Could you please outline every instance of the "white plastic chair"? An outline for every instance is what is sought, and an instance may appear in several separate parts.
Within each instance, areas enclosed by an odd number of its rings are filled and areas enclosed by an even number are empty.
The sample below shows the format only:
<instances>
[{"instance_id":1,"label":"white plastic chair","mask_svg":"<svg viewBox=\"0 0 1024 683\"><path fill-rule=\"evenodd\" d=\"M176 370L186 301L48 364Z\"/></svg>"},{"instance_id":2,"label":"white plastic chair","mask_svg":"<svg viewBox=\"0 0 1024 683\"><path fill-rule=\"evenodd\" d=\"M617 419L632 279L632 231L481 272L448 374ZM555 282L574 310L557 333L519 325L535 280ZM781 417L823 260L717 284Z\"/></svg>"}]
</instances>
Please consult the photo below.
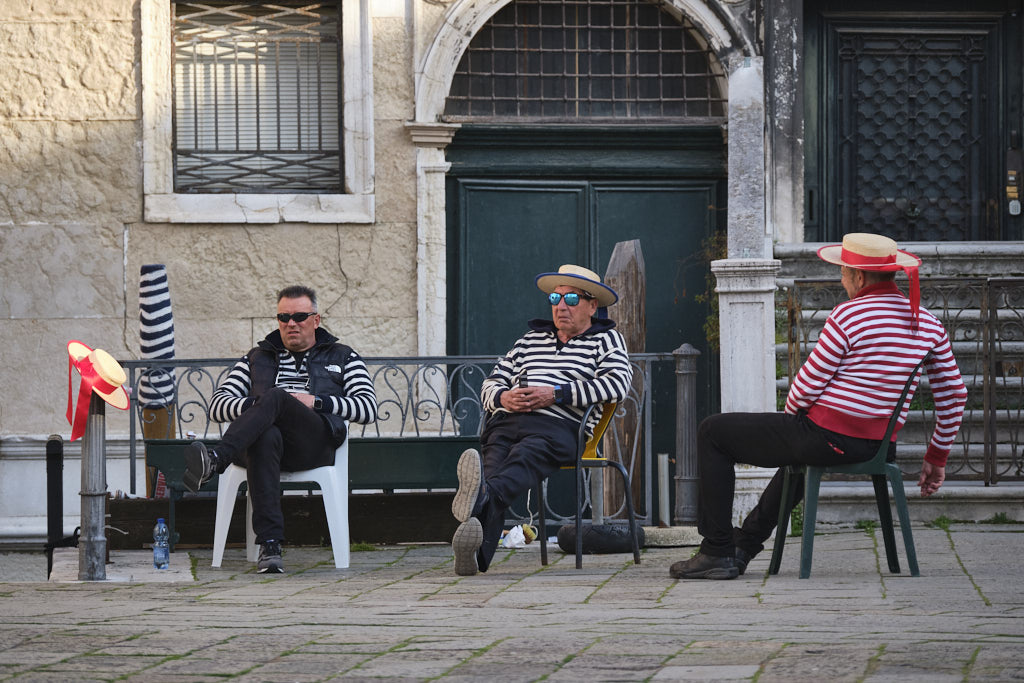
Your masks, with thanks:
<instances>
[{"instance_id":1,"label":"white plastic chair","mask_svg":"<svg viewBox=\"0 0 1024 683\"><path fill-rule=\"evenodd\" d=\"M321 490L334 556L336 569L349 568L350 560L350 550L348 508L348 439L336 449L334 465L321 467L303 471L281 472L281 483L296 483L315 482ZM219 476L212 567L220 567L222 560L235 501L240 485L246 481L246 469L232 464ZM250 496L246 495L246 541L247 559L254 563L258 557L258 548L252 525L252 505Z\"/></svg>"}]
</instances>

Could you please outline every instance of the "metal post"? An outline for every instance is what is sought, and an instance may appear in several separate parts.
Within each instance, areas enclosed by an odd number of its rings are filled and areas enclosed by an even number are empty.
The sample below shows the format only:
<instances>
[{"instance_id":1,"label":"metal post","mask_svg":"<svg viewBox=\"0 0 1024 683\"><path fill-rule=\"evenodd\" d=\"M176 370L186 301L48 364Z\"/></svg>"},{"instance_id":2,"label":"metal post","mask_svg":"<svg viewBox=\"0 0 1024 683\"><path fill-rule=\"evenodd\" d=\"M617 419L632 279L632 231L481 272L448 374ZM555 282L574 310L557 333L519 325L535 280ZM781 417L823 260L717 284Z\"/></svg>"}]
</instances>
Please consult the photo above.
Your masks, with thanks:
<instances>
[{"instance_id":1,"label":"metal post","mask_svg":"<svg viewBox=\"0 0 1024 683\"><path fill-rule=\"evenodd\" d=\"M49 435L46 446L47 490L47 543L45 547L47 558L47 578L52 572L53 555L54 549L63 541L63 440L61 435Z\"/></svg>"},{"instance_id":2,"label":"metal post","mask_svg":"<svg viewBox=\"0 0 1024 683\"><path fill-rule=\"evenodd\" d=\"M696 384L697 362L700 352L689 344L684 344L673 352L676 377L676 472L675 476L676 496L673 523L677 525L694 525L697 519L698 469L696 439Z\"/></svg>"},{"instance_id":3,"label":"metal post","mask_svg":"<svg viewBox=\"0 0 1024 683\"><path fill-rule=\"evenodd\" d=\"M81 532L79 548L79 580L105 580L106 539L105 534L105 501L107 487L105 473L105 403L97 394L91 393L89 409L82 449L81 464Z\"/></svg>"},{"instance_id":4,"label":"metal post","mask_svg":"<svg viewBox=\"0 0 1024 683\"><path fill-rule=\"evenodd\" d=\"M594 525L603 524L605 520L604 489L604 472L603 468L591 468L590 470L592 521Z\"/></svg>"}]
</instances>

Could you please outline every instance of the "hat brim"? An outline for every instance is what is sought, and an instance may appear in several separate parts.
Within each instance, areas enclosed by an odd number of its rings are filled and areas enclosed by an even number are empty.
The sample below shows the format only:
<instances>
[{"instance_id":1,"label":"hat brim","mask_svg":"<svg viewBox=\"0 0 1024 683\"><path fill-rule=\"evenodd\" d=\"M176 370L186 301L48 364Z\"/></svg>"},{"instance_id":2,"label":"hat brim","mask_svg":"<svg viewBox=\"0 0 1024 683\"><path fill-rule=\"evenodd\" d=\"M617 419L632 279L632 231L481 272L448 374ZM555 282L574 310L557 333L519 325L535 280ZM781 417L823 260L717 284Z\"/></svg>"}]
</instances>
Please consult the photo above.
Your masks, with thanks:
<instances>
[{"instance_id":1,"label":"hat brim","mask_svg":"<svg viewBox=\"0 0 1024 683\"><path fill-rule=\"evenodd\" d=\"M919 267L923 261L917 256L905 251L897 249L896 259L895 263L875 266L845 262L842 257L842 244L822 246L817 253L818 257L825 261L836 265L845 266L862 270L879 271L887 271L898 270L904 267Z\"/></svg>"},{"instance_id":2,"label":"hat brim","mask_svg":"<svg viewBox=\"0 0 1024 683\"><path fill-rule=\"evenodd\" d=\"M126 410L129 405L129 397L123 385L118 385L112 392L105 392L95 386L91 387L93 391L111 406L121 410ZM81 373L81 369L78 364L94 350L82 343L77 341L70 341L67 346L69 355L75 368ZM87 381L83 376L83 381Z\"/></svg>"},{"instance_id":3,"label":"hat brim","mask_svg":"<svg viewBox=\"0 0 1024 683\"><path fill-rule=\"evenodd\" d=\"M616 292L606 285L583 277L565 273L542 273L536 277L537 287L546 294L551 294L558 286L568 286L584 290L595 297L599 305L604 307L609 306L617 302L618 296Z\"/></svg>"}]
</instances>

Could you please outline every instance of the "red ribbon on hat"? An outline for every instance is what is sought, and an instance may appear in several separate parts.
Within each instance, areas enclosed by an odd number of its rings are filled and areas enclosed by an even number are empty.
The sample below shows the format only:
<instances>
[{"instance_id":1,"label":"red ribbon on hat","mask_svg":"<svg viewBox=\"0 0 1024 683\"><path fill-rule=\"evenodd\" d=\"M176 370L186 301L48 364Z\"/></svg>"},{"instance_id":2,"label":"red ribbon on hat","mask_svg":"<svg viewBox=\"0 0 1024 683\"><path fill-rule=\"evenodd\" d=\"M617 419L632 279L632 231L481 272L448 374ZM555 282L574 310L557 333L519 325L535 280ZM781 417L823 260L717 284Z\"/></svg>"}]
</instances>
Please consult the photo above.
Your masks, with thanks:
<instances>
[{"instance_id":1,"label":"red ribbon on hat","mask_svg":"<svg viewBox=\"0 0 1024 683\"><path fill-rule=\"evenodd\" d=\"M73 360L69 355L68 364L68 387L67 420L72 425L71 442L83 436L85 431L92 390L97 389L104 393L111 394L120 386L112 384L103 379L95 370L91 361L88 356L81 358L78 362L82 379L76 404L73 412L72 393L72 379L74 364Z\"/></svg>"},{"instance_id":2,"label":"red ribbon on hat","mask_svg":"<svg viewBox=\"0 0 1024 683\"><path fill-rule=\"evenodd\" d=\"M880 256L869 256L850 251L844 247L841 252L841 259L851 267L862 269L873 269L883 271L892 271L899 269L908 275L910 293L909 298L912 316L911 323L911 331L916 332L918 328L920 300L920 293L918 265L901 265L897 263L897 253Z\"/></svg>"}]
</instances>

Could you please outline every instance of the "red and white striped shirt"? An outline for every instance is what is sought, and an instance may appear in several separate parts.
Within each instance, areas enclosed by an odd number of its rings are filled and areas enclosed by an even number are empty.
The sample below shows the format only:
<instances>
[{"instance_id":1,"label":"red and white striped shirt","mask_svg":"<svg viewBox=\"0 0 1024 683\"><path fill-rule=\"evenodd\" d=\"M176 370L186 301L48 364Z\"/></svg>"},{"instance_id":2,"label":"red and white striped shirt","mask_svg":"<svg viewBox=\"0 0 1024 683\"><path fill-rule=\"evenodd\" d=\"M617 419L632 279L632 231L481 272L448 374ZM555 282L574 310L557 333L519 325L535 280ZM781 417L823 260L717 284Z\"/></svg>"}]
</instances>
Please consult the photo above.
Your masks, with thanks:
<instances>
[{"instance_id":1,"label":"red and white striped shirt","mask_svg":"<svg viewBox=\"0 0 1024 683\"><path fill-rule=\"evenodd\" d=\"M785 412L793 414L802 409L807 411L809 419L822 428L851 436L877 440L882 438L907 378L923 357L928 356L924 364L935 404L936 424L924 459L933 465L944 466L961 423L967 393L946 332L940 321L924 308L920 309L917 333L910 331L911 313L909 302L892 282L883 282L864 287L854 298L835 307L828 317L816 345L794 379L787 398ZM907 419L909 403L919 384L919 377L912 385L893 435L893 440Z\"/></svg>"}]
</instances>

